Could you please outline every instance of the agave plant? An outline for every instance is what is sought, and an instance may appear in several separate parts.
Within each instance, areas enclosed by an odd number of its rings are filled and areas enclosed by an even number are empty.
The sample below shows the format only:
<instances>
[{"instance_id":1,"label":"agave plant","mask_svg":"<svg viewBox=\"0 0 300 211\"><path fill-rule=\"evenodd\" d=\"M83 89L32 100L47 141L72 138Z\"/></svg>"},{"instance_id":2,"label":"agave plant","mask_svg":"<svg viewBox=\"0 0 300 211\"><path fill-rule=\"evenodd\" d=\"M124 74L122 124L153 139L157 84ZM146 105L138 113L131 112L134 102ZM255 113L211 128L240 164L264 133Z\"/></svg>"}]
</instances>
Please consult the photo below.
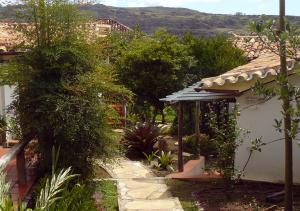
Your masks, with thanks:
<instances>
[{"instance_id":1,"label":"agave plant","mask_svg":"<svg viewBox=\"0 0 300 211\"><path fill-rule=\"evenodd\" d=\"M171 152L166 153L163 151L162 151L160 156L157 156L159 164L159 167L162 169L174 171L174 170L171 164L172 164L173 159L172 156Z\"/></svg>"},{"instance_id":2,"label":"agave plant","mask_svg":"<svg viewBox=\"0 0 300 211\"><path fill-rule=\"evenodd\" d=\"M149 154L146 154L144 151L143 153L147 160L150 165L151 165L151 164L157 156L158 150L156 151L154 153L154 151Z\"/></svg>"},{"instance_id":3,"label":"agave plant","mask_svg":"<svg viewBox=\"0 0 300 211\"><path fill-rule=\"evenodd\" d=\"M159 132L159 128L149 123L139 123L132 129L127 129L125 132L124 139L122 142L127 148L129 153L130 152L135 153L142 155L143 152L147 154L148 155L152 153L155 144L158 140Z\"/></svg>"}]
</instances>

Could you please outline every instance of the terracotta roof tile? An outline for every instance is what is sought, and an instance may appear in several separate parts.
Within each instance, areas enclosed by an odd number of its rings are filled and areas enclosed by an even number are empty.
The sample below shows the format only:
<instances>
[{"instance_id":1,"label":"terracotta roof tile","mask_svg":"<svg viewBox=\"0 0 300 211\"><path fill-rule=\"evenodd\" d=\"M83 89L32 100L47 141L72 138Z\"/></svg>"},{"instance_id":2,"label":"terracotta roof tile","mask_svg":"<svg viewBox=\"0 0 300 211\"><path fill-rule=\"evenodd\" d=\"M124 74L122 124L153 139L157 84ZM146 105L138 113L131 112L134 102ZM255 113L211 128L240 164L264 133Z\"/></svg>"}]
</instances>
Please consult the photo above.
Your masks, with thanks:
<instances>
[{"instance_id":1,"label":"terracotta roof tile","mask_svg":"<svg viewBox=\"0 0 300 211\"><path fill-rule=\"evenodd\" d=\"M243 50L249 61L250 61L257 58L262 55L272 53L272 50L271 52L270 47L272 47L272 49L277 49L277 46L273 43L272 43L265 38L261 38L257 36L241 36L234 34L233 33L233 38L231 38L234 45L239 48Z\"/></svg>"},{"instance_id":2,"label":"terracotta roof tile","mask_svg":"<svg viewBox=\"0 0 300 211\"><path fill-rule=\"evenodd\" d=\"M271 42L266 38L261 38L257 36L240 36L233 33L232 41L234 45L243 50L248 59L249 63L238 67L216 77L206 78L201 81L200 87L204 89L222 89L222 85L223 86L227 84L236 84L240 82L247 81L252 81L252 79L257 78L263 79L269 76L273 76L277 75L280 71L280 57L272 52L271 48L272 49L278 52L278 48L275 44ZM296 61L292 59L288 59L288 71L292 72L293 69L296 63Z\"/></svg>"},{"instance_id":3,"label":"terracotta roof tile","mask_svg":"<svg viewBox=\"0 0 300 211\"><path fill-rule=\"evenodd\" d=\"M1 21L3 22L0 22L0 54L3 53L11 52L16 51L15 46L16 46L22 42L21 34L16 31L17 23L9 21L4 21L6 22ZM100 37L107 36L109 32L114 31L127 32L132 30L132 29L114 20L110 19L99 19L95 21L90 23L86 23L85 27L87 26L88 30L98 37ZM29 26L31 25L27 24L25 24Z\"/></svg>"},{"instance_id":4,"label":"terracotta roof tile","mask_svg":"<svg viewBox=\"0 0 300 211\"><path fill-rule=\"evenodd\" d=\"M222 86L228 83L234 84L245 81L250 81L256 77L263 79L269 76L273 76L277 75L280 71L280 57L273 53L267 53L261 55L257 58L249 62L248 64L240 66L234 69L216 77L206 78L201 81L200 87L203 89L222 89ZM288 71L292 73L292 71L295 67L296 61L292 59L288 59Z\"/></svg>"}]
</instances>

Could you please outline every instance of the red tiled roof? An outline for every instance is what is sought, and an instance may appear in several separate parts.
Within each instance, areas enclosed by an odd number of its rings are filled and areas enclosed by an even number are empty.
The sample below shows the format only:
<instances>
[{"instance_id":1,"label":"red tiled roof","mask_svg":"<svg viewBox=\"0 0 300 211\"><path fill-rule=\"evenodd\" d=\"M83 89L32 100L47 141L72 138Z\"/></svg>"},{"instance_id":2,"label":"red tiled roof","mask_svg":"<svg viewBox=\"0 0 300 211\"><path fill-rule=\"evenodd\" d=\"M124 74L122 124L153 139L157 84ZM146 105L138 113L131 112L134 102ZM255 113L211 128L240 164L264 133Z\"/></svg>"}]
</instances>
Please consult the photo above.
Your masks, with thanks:
<instances>
[{"instance_id":1,"label":"red tiled roof","mask_svg":"<svg viewBox=\"0 0 300 211\"><path fill-rule=\"evenodd\" d=\"M0 54L1 54L18 51L14 48L23 41L22 40L21 37L20 39L21 34L17 32L16 28L18 25L17 23L9 21L3 21L1 22L0 23ZM122 24L117 21L110 19L99 19L95 21L90 23L86 24L87 28L97 36L99 37L104 36L106 36L109 32L113 31L128 32L132 30L132 29ZM30 24L25 24L28 25Z\"/></svg>"},{"instance_id":2,"label":"red tiled roof","mask_svg":"<svg viewBox=\"0 0 300 211\"><path fill-rule=\"evenodd\" d=\"M251 81L255 78L263 79L268 77L277 75L280 71L280 58L275 52L279 51L275 43L270 42L267 38L255 36L240 36L233 34L232 42L233 42L235 46L243 50L248 59L249 63L238 67L231 70L225 73L215 77L207 78L202 79L200 86L203 89L222 89L223 86L227 84L236 84L240 82L247 81ZM296 64L296 60L288 58L288 70L291 74Z\"/></svg>"},{"instance_id":3,"label":"red tiled roof","mask_svg":"<svg viewBox=\"0 0 300 211\"><path fill-rule=\"evenodd\" d=\"M239 48L243 50L249 61L250 61L259 57L259 56L272 53L272 50L271 52L270 47L272 47L272 49L277 49L277 45L276 47L274 43L272 43L267 39L263 37L255 36L241 36L234 34L232 40L234 45Z\"/></svg>"}]
</instances>

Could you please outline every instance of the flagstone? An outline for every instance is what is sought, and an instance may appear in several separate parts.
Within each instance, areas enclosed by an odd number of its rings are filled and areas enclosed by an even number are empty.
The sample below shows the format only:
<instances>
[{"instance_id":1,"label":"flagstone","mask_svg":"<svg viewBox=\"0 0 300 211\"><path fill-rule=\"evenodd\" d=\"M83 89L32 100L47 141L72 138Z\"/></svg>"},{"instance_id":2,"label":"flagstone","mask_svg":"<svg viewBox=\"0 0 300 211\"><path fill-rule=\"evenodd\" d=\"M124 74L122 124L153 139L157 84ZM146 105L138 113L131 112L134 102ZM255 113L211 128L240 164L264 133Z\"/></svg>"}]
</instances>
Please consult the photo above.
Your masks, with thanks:
<instances>
[{"instance_id":1,"label":"flagstone","mask_svg":"<svg viewBox=\"0 0 300 211\"><path fill-rule=\"evenodd\" d=\"M183 211L183 210L178 198L172 196L168 189L167 184L166 186L164 178L158 178L154 176L150 169L149 169L139 161L132 161L122 158L117 160L117 162L110 164L105 167L112 175L118 182L118 191L119 211L154 211Z\"/></svg>"}]
</instances>

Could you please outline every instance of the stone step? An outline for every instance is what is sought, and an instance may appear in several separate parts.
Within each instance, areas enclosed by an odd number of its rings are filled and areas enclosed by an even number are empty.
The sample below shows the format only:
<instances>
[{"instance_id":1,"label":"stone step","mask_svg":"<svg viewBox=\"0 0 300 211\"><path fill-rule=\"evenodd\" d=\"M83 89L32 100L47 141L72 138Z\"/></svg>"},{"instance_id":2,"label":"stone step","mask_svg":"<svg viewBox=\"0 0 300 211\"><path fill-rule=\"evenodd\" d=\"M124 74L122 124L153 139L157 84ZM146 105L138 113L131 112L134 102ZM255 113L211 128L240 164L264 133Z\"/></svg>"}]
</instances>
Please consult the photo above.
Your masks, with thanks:
<instances>
[{"instance_id":1,"label":"stone step","mask_svg":"<svg viewBox=\"0 0 300 211\"><path fill-rule=\"evenodd\" d=\"M164 178L156 178L150 169L149 169L140 162L138 161L132 161L120 158L114 165L105 165L104 167L118 182L118 194L119 210L122 211L166 211L183 211L180 202L178 198L174 198L169 191Z\"/></svg>"},{"instance_id":2,"label":"stone step","mask_svg":"<svg viewBox=\"0 0 300 211\"><path fill-rule=\"evenodd\" d=\"M138 179L138 180L133 179L131 180L120 180L118 184L120 192L120 198L125 200L136 199L147 199L151 200L156 199L162 199L171 197L171 195L166 184L165 184L163 180L153 180L141 179L143 180Z\"/></svg>"},{"instance_id":3,"label":"stone step","mask_svg":"<svg viewBox=\"0 0 300 211\"><path fill-rule=\"evenodd\" d=\"M122 205L120 208L120 210L129 211L154 211L152 210L159 211L183 211L183 210L179 201L178 198L167 198L169 199L158 200L160 199L154 200L139 200L125 201L124 200Z\"/></svg>"}]
</instances>

